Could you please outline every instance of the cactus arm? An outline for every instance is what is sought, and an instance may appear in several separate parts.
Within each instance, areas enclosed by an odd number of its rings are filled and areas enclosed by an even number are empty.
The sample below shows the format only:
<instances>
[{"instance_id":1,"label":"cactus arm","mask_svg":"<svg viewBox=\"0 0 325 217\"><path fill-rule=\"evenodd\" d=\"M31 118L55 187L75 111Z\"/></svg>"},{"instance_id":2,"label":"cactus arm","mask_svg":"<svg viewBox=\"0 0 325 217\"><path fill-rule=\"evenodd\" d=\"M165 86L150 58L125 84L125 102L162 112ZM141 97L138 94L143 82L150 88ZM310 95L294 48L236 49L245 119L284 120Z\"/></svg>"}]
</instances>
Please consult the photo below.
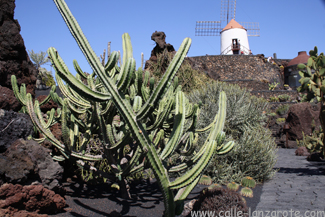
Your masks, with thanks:
<instances>
[{"instance_id":1,"label":"cactus arm","mask_svg":"<svg viewBox=\"0 0 325 217\"><path fill-rule=\"evenodd\" d=\"M35 101L36 105L35 107L38 111L36 112L33 105L31 96L28 92L26 99L26 106L28 110L28 112L33 123L41 133L45 135L59 150L67 159L69 159L69 155L80 159L92 161L97 161L102 160L102 156L100 155L82 155L78 153L73 152L69 153L71 152L66 153L66 149L65 146L60 143L53 135L49 130L45 129L39 121L39 120L36 116L37 113L40 113L39 105L37 100Z\"/></svg>"},{"instance_id":2,"label":"cactus arm","mask_svg":"<svg viewBox=\"0 0 325 217\"><path fill-rule=\"evenodd\" d=\"M118 61L119 57L119 53L115 51L113 51L108 59L107 63L105 65L105 70L106 72L110 72L116 65Z\"/></svg>"},{"instance_id":3,"label":"cactus arm","mask_svg":"<svg viewBox=\"0 0 325 217\"><path fill-rule=\"evenodd\" d=\"M86 112L86 109L79 109L74 106L74 104L73 106L69 100L68 99L67 104L72 111L78 114L82 114Z\"/></svg>"},{"instance_id":4,"label":"cactus arm","mask_svg":"<svg viewBox=\"0 0 325 217\"><path fill-rule=\"evenodd\" d=\"M170 188L172 189L176 189L183 188L184 186L188 185L194 181L197 177L201 175L202 172L208 164L214 154L215 151L217 146L217 142L216 141L213 141L209 142L206 152L204 154L195 166L185 174L181 177L170 183Z\"/></svg>"},{"instance_id":5,"label":"cactus arm","mask_svg":"<svg viewBox=\"0 0 325 217\"><path fill-rule=\"evenodd\" d=\"M25 106L26 104L26 95L23 95L21 90L21 92L19 92L19 90L16 77L17 76L13 75L11 77L12 88L15 96L21 104ZM22 85L22 87L20 88L22 88L26 87Z\"/></svg>"},{"instance_id":6,"label":"cactus arm","mask_svg":"<svg viewBox=\"0 0 325 217\"><path fill-rule=\"evenodd\" d=\"M100 101L105 101L110 99L110 95L103 93L91 90L88 86L85 85L81 82L69 72L66 67L61 58L58 54L55 48L49 48L48 50L48 54L54 67L56 72L74 89L77 91L80 90L80 93L87 98L91 100ZM63 90L63 86L61 86L60 89ZM59 84L58 78L57 80L58 84ZM68 92L67 94L66 92L67 96L68 98Z\"/></svg>"},{"instance_id":7,"label":"cactus arm","mask_svg":"<svg viewBox=\"0 0 325 217\"><path fill-rule=\"evenodd\" d=\"M58 75L57 72L55 76L59 87L62 93L65 97L70 99L70 101L74 103L76 105L81 107L90 108L90 104L88 103L84 103L80 101L80 100L70 93L68 89L64 84L62 80Z\"/></svg>"},{"instance_id":8,"label":"cactus arm","mask_svg":"<svg viewBox=\"0 0 325 217\"><path fill-rule=\"evenodd\" d=\"M177 172L185 169L191 167L194 163L198 162L201 157L207 150L206 151L207 146L210 142L211 141L215 140L220 136L223 129L224 124L226 115L226 94L222 91L219 96L219 109L217 114L213 122L215 123L213 130L212 128L209 135L207 139L204 144L196 155L188 162L183 163L169 169L169 172ZM218 144L216 145L220 145L222 144Z\"/></svg>"},{"instance_id":9,"label":"cactus arm","mask_svg":"<svg viewBox=\"0 0 325 217\"><path fill-rule=\"evenodd\" d=\"M170 113L170 112L172 108L173 103L174 105L174 97L169 97L168 101L167 99L160 100L162 101L159 103L159 107L157 113L155 122L150 126L145 129L148 131L149 131L158 127L162 125L164 120L165 120ZM167 93L166 95L168 96L169 94Z\"/></svg>"},{"instance_id":10,"label":"cactus arm","mask_svg":"<svg viewBox=\"0 0 325 217\"><path fill-rule=\"evenodd\" d=\"M184 93L180 91L178 91L176 95L176 107L174 125L170 140L169 141L162 152L160 156L161 159L163 160L169 156L175 149L177 144L178 144L180 139L183 134L184 125L185 119L185 100Z\"/></svg>"},{"instance_id":11,"label":"cactus arm","mask_svg":"<svg viewBox=\"0 0 325 217\"><path fill-rule=\"evenodd\" d=\"M123 91L127 86L129 86L132 76L135 72L136 64L135 65L135 60L132 58L130 58L125 64L126 66L123 65L122 68L122 73L120 73L121 77L118 82L117 86L119 90Z\"/></svg>"},{"instance_id":12,"label":"cactus arm","mask_svg":"<svg viewBox=\"0 0 325 217\"><path fill-rule=\"evenodd\" d=\"M78 63L77 60L74 59L73 61L73 65L75 70L82 78L87 79L87 75L83 72Z\"/></svg>"},{"instance_id":13,"label":"cactus arm","mask_svg":"<svg viewBox=\"0 0 325 217\"><path fill-rule=\"evenodd\" d=\"M166 86L169 84L174 77L176 73L183 61L190 47L191 43L191 39L189 38L185 38L180 47L178 51L175 55L173 59L167 69L165 73L157 85L155 90L150 96L150 97L140 110L137 115L137 119L140 120L144 119L148 114L152 112L152 107L157 103L160 98L164 94Z\"/></svg>"},{"instance_id":14,"label":"cactus arm","mask_svg":"<svg viewBox=\"0 0 325 217\"><path fill-rule=\"evenodd\" d=\"M176 205L176 209L175 214L177 215L181 215L182 211L183 211L184 205L183 203L184 201L194 188L197 184L199 181L201 177L201 175L200 175L190 184L189 185L178 190L177 194L175 195L174 200Z\"/></svg>"}]
</instances>

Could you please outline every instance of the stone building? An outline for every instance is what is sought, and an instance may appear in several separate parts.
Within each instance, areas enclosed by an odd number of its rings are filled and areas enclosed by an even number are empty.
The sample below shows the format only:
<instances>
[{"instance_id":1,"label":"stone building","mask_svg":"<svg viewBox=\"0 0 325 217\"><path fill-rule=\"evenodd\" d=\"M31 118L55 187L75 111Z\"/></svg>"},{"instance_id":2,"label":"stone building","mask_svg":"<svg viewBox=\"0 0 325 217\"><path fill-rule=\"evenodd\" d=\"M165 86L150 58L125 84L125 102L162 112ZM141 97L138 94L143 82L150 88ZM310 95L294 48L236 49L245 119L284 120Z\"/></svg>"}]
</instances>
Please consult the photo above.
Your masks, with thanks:
<instances>
[{"instance_id":1,"label":"stone building","mask_svg":"<svg viewBox=\"0 0 325 217\"><path fill-rule=\"evenodd\" d=\"M299 74L299 70L297 67L298 63L302 63L306 64L308 60L309 56L310 55L307 55L306 51L300 51L299 53L298 51L298 56L291 60L288 64L284 69L284 83L287 84L291 87L295 88L300 86L299 79L301 78Z\"/></svg>"}]
</instances>

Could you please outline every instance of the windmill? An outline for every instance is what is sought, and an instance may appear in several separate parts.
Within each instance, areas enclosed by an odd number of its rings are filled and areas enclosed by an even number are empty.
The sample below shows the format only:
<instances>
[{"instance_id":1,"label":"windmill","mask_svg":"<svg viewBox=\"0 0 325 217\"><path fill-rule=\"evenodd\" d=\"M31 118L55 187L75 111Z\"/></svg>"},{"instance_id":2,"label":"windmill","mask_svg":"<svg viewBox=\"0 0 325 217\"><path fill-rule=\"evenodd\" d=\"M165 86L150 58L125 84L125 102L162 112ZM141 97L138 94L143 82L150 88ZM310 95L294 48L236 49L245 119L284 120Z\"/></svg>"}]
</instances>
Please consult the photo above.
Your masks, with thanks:
<instances>
[{"instance_id":1,"label":"windmill","mask_svg":"<svg viewBox=\"0 0 325 217\"><path fill-rule=\"evenodd\" d=\"M221 0L221 12L220 21L196 21L195 36L221 36L220 43L220 54L223 55L242 54L246 54L246 55L251 53L249 46L248 40L248 36L255 36L260 37L260 32L259 23L255 22L242 22L238 23L235 19L236 9L236 0ZM222 27L225 21L226 25Z\"/></svg>"}]
</instances>

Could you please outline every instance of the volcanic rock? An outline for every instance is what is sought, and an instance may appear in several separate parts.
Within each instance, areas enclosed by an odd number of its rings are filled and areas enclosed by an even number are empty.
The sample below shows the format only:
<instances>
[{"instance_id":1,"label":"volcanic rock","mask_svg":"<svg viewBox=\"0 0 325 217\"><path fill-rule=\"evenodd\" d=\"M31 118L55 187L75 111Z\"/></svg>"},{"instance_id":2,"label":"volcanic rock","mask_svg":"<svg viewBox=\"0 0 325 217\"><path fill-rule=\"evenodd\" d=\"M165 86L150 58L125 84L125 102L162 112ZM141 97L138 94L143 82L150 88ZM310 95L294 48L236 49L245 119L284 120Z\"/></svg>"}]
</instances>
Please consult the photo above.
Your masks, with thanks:
<instances>
[{"instance_id":1,"label":"volcanic rock","mask_svg":"<svg viewBox=\"0 0 325 217\"><path fill-rule=\"evenodd\" d=\"M24 186L17 184L16 185L9 183L4 183L0 188L0 208L4 209L5 208L12 207L19 210L24 210L32 212L40 213L53 214L63 211L63 209L66 205L64 198L52 191L45 188L41 185L34 185Z\"/></svg>"},{"instance_id":2,"label":"volcanic rock","mask_svg":"<svg viewBox=\"0 0 325 217\"><path fill-rule=\"evenodd\" d=\"M33 131L33 125L31 121L29 116L27 114L12 112L14 111L8 111L0 109L0 153L5 152L7 148L11 145L11 143L20 138L24 138L25 139L30 135L32 135Z\"/></svg>"},{"instance_id":3,"label":"volcanic rock","mask_svg":"<svg viewBox=\"0 0 325 217\"><path fill-rule=\"evenodd\" d=\"M289 124L290 128L288 131L288 139L291 140L302 140L303 136L302 131L306 135L310 135L312 132L313 128L318 129L320 125L321 126L319 118L320 104L316 106L312 106L311 104L307 102L302 102L304 103L300 103L293 105L289 108L288 115L285 121Z\"/></svg>"},{"instance_id":4,"label":"volcanic rock","mask_svg":"<svg viewBox=\"0 0 325 217\"><path fill-rule=\"evenodd\" d=\"M35 182L39 182L49 189L57 192L61 192L62 190L61 182L63 174L63 169L58 162L53 161L52 157L48 153L49 150L41 146L37 142L30 140L26 141L22 139L20 139L13 142L4 154L0 155L0 176L2 180L2 183L8 182L12 183L25 184L29 184Z\"/></svg>"},{"instance_id":5,"label":"volcanic rock","mask_svg":"<svg viewBox=\"0 0 325 217\"><path fill-rule=\"evenodd\" d=\"M25 82L27 90L27 93L31 93L34 98L35 92L35 88L37 71L35 67L28 57L22 36L21 37L20 32L21 28L17 20L14 19L15 0L0 0L0 67L0 85L7 88L12 89L11 84L11 75L16 75L18 86Z\"/></svg>"},{"instance_id":6,"label":"volcanic rock","mask_svg":"<svg viewBox=\"0 0 325 217\"><path fill-rule=\"evenodd\" d=\"M15 96L12 90L6 87L0 86L0 109L9 110L11 110L17 112L21 109L22 106Z\"/></svg>"}]
</instances>

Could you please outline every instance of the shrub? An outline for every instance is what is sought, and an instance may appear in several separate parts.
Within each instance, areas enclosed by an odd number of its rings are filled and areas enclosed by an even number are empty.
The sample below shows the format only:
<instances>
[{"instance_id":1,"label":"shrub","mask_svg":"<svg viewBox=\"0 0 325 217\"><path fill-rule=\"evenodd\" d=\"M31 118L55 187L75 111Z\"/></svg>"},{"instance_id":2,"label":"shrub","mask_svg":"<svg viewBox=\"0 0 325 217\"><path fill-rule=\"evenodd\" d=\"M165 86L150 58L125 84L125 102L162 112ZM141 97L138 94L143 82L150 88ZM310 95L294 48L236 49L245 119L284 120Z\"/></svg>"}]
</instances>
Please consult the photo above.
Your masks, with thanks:
<instances>
[{"instance_id":1,"label":"shrub","mask_svg":"<svg viewBox=\"0 0 325 217\"><path fill-rule=\"evenodd\" d=\"M270 97L269 100L271 102L279 102L279 98L275 96L276 97Z\"/></svg>"},{"instance_id":2,"label":"shrub","mask_svg":"<svg viewBox=\"0 0 325 217\"><path fill-rule=\"evenodd\" d=\"M214 116L217 112L218 108L218 96L221 91L224 91L227 95L227 110L225 127L225 131L228 135L230 133L235 138L243 134L247 128L253 127L265 123L267 119L266 113L263 111L268 110L268 105L267 101L262 98L258 98L249 94L246 90L241 88L237 85L230 84L223 82L213 82L213 83L206 85L201 89L195 90L188 94L188 97L190 101L197 103L201 102L201 111L199 119L198 126L202 128L213 121ZM201 136L199 140L203 141L203 136Z\"/></svg>"},{"instance_id":3,"label":"shrub","mask_svg":"<svg viewBox=\"0 0 325 217\"><path fill-rule=\"evenodd\" d=\"M290 107L290 105L281 105L276 109L276 113L280 115L283 115L287 113Z\"/></svg>"},{"instance_id":4,"label":"shrub","mask_svg":"<svg viewBox=\"0 0 325 217\"><path fill-rule=\"evenodd\" d=\"M211 79L205 74L194 69L193 69L188 60L185 59L185 60L179 69L176 75L177 77L178 75L178 81L181 86L182 84L182 92L183 90L186 94L187 93L195 89L196 89L200 88L208 83L210 83L214 81ZM162 54L158 54L157 57L157 61L158 62L148 61L148 66L147 70L150 71L151 75L155 77L156 82L158 82L163 75L172 59L174 54L172 53L168 53L166 49Z\"/></svg>"},{"instance_id":5,"label":"shrub","mask_svg":"<svg viewBox=\"0 0 325 217\"><path fill-rule=\"evenodd\" d=\"M285 118L277 118L276 121L277 124L279 125L284 123L285 122Z\"/></svg>"},{"instance_id":6,"label":"shrub","mask_svg":"<svg viewBox=\"0 0 325 217\"><path fill-rule=\"evenodd\" d=\"M239 140L237 140L234 149L226 155L222 156L214 157L206 170L206 174L213 178L214 182L222 183L231 182L236 182L240 183L243 178L247 176L251 177L259 182L265 181L273 176L275 172L273 168L276 162L276 153L277 147L273 137L271 131L261 126L260 126L247 130Z\"/></svg>"},{"instance_id":7,"label":"shrub","mask_svg":"<svg viewBox=\"0 0 325 217\"><path fill-rule=\"evenodd\" d=\"M238 85L233 85L221 82L215 82L200 90L193 91L188 97L193 102L201 102L201 112L199 118L198 125L204 127L207 123L211 122L218 108L218 101L217 97L220 91L225 91L227 95L227 109L225 129L227 135L227 140L236 139L236 144L234 149L226 155L215 157L210 163L206 170L205 174L213 178L213 182L224 183L235 181L239 183L244 177L249 176L258 181L262 181L272 177L274 173L273 167L276 161L275 151L276 145L270 131L263 127L267 117L268 104L264 99L251 96L245 89L241 89ZM202 134L197 142L200 147L207 135Z\"/></svg>"},{"instance_id":8,"label":"shrub","mask_svg":"<svg viewBox=\"0 0 325 217\"><path fill-rule=\"evenodd\" d=\"M290 100L290 96L286 94L282 94L284 95L279 95L278 98L280 101L281 102L285 102Z\"/></svg>"},{"instance_id":9,"label":"shrub","mask_svg":"<svg viewBox=\"0 0 325 217\"><path fill-rule=\"evenodd\" d=\"M39 70L39 75L43 84L49 87L53 86L51 85L56 85L56 84L53 77L51 72L46 70L46 69L41 67L37 69Z\"/></svg>"}]
</instances>

